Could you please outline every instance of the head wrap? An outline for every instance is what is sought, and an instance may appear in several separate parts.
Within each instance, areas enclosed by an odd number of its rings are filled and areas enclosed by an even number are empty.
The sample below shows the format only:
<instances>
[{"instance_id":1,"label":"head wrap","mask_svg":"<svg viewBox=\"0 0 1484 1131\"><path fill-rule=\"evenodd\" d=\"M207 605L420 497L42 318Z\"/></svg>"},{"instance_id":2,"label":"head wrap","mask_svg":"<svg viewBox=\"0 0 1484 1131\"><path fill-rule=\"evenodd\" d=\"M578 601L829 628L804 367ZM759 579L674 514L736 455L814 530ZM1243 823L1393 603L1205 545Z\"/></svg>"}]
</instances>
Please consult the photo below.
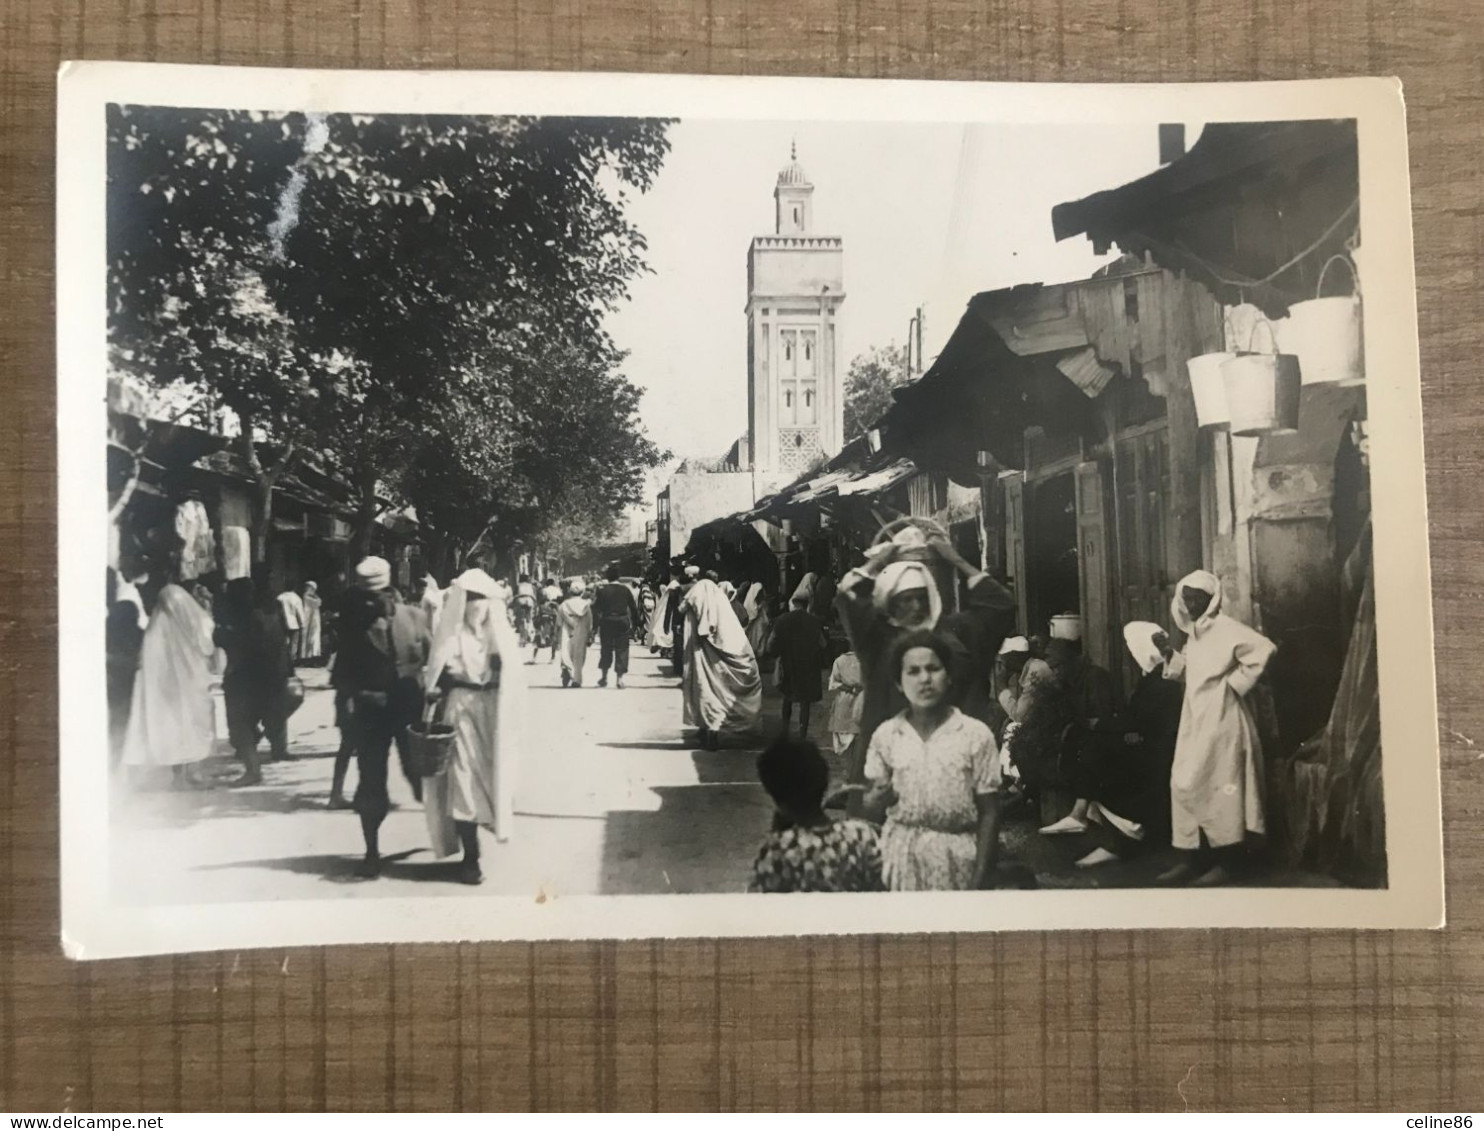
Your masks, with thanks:
<instances>
[{"instance_id":1,"label":"head wrap","mask_svg":"<svg viewBox=\"0 0 1484 1131\"><path fill-rule=\"evenodd\" d=\"M1187 575L1177 584L1171 604L1172 614L1177 625L1186 633L1195 634L1207 628L1219 614L1222 602L1222 587L1219 579L1213 574L1204 570L1197 570ZM1192 622L1183 600L1183 591L1186 587L1212 594L1212 599L1207 609L1197 621Z\"/></svg>"},{"instance_id":2,"label":"head wrap","mask_svg":"<svg viewBox=\"0 0 1484 1131\"><path fill-rule=\"evenodd\" d=\"M801 600L806 604L813 598L815 587L819 576L813 572L808 572L803 577L790 598L790 604L795 603Z\"/></svg>"},{"instance_id":3,"label":"head wrap","mask_svg":"<svg viewBox=\"0 0 1484 1131\"><path fill-rule=\"evenodd\" d=\"M1125 642L1131 654L1143 673L1147 674L1153 671L1163 660L1163 656L1154 641L1154 637L1163 633L1163 629L1158 625L1151 622L1135 621L1125 624L1123 631Z\"/></svg>"},{"instance_id":4,"label":"head wrap","mask_svg":"<svg viewBox=\"0 0 1484 1131\"><path fill-rule=\"evenodd\" d=\"M890 619L889 607L892 598L898 594L918 589L926 590L929 607L928 619L917 627L932 628L936 626L942 612L942 602L935 583L928 568L920 562L898 561L887 565L876 578L873 594L873 601L877 609Z\"/></svg>"},{"instance_id":5,"label":"head wrap","mask_svg":"<svg viewBox=\"0 0 1484 1131\"><path fill-rule=\"evenodd\" d=\"M573 595L582 595L586 589L586 583L584 579L579 577L572 580L569 587L569 592Z\"/></svg>"},{"instance_id":6,"label":"head wrap","mask_svg":"<svg viewBox=\"0 0 1484 1131\"><path fill-rule=\"evenodd\" d=\"M496 610L471 626L465 620L468 599L477 595L491 600L499 591L498 583L480 568L473 568L458 576L445 593L444 607L433 635L429 658L423 673L425 689L436 690L440 675L452 664L466 676L496 675L493 658L498 656L496 687L476 694L494 696L495 709L482 724L460 740L468 745L465 757L485 764L493 831L498 840L508 840L514 825L513 792L517 784L515 766L524 753L525 678L521 647L507 618ZM423 807L428 830L435 852L442 857L458 850L459 842L451 817L450 800L444 791L430 789L429 803Z\"/></svg>"},{"instance_id":7,"label":"head wrap","mask_svg":"<svg viewBox=\"0 0 1484 1131\"><path fill-rule=\"evenodd\" d=\"M699 565L687 565L684 570L684 575L689 578L694 578L699 577L700 573Z\"/></svg>"},{"instance_id":8,"label":"head wrap","mask_svg":"<svg viewBox=\"0 0 1484 1131\"><path fill-rule=\"evenodd\" d=\"M317 592L318 587L316 581L310 580L304 583L305 592L312 593Z\"/></svg>"},{"instance_id":9,"label":"head wrap","mask_svg":"<svg viewBox=\"0 0 1484 1131\"><path fill-rule=\"evenodd\" d=\"M385 559L373 555L362 560L355 568L357 583L361 588L371 591L381 591L389 588L391 581L391 567Z\"/></svg>"},{"instance_id":10,"label":"head wrap","mask_svg":"<svg viewBox=\"0 0 1484 1131\"><path fill-rule=\"evenodd\" d=\"M736 593L735 586L729 580L725 580L720 583L720 588L723 593L729 600L735 597Z\"/></svg>"},{"instance_id":11,"label":"head wrap","mask_svg":"<svg viewBox=\"0 0 1484 1131\"><path fill-rule=\"evenodd\" d=\"M1019 653L1029 653L1030 647L1028 639L1024 636L1006 637L999 650L999 655L1005 655Z\"/></svg>"},{"instance_id":12,"label":"head wrap","mask_svg":"<svg viewBox=\"0 0 1484 1131\"><path fill-rule=\"evenodd\" d=\"M465 571L453 583L469 594L487 599L492 599L502 596L502 589L499 583L482 569L477 567Z\"/></svg>"},{"instance_id":13,"label":"head wrap","mask_svg":"<svg viewBox=\"0 0 1484 1131\"><path fill-rule=\"evenodd\" d=\"M763 592L763 585L759 582L753 582L749 588L744 599L744 607L750 618L755 618L760 609Z\"/></svg>"}]
</instances>

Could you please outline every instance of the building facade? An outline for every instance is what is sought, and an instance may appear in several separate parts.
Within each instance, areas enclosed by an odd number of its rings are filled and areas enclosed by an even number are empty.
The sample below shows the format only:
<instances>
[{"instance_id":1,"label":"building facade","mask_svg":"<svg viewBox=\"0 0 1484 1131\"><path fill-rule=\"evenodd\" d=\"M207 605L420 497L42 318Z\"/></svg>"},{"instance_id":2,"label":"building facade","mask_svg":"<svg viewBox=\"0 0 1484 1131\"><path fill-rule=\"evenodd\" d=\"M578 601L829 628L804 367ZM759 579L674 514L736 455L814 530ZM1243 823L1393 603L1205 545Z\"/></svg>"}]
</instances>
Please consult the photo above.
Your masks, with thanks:
<instances>
[{"instance_id":1,"label":"building facade","mask_svg":"<svg viewBox=\"0 0 1484 1131\"><path fill-rule=\"evenodd\" d=\"M811 184L795 153L779 174L775 188L775 232L753 238L748 255L748 457L752 467L772 485L786 481L839 451L843 442L842 368L838 355L840 307L845 297L843 279L843 239L814 233Z\"/></svg>"}]
</instances>

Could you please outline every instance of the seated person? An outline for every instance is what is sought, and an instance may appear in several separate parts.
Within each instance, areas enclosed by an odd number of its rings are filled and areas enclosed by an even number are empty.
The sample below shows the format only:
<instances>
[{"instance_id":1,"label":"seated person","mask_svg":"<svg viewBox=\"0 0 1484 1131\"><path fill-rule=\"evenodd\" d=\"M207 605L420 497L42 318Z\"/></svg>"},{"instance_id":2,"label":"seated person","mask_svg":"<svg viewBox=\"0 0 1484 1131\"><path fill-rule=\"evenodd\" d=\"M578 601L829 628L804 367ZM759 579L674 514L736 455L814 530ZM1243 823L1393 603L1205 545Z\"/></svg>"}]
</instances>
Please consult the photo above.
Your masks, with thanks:
<instances>
[{"instance_id":1,"label":"seated person","mask_svg":"<svg viewBox=\"0 0 1484 1131\"><path fill-rule=\"evenodd\" d=\"M1080 640L1056 638L1049 641L1046 650L1046 661L1064 694L1074 729L1065 732L1062 752L1064 757L1077 747L1086 733L1112 717L1117 706L1110 674L1085 656ZM1086 830L1090 799L1078 793L1069 815L1040 829L1044 835L1060 835L1080 833ZM1061 773L1060 787L1073 789L1068 768Z\"/></svg>"},{"instance_id":2,"label":"seated person","mask_svg":"<svg viewBox=\"0 0 1484 1131\"><path fill-rule=\"evenodd\" d=\"M1090 800L1087 815L1099 846L1076 862L1082 868L1113 861L1152 844L1169 842L1171 814L1170 791L1171 771L1182 706L1183 688L1178 681L1166 678L1164 650L1168 648L1168 637L1157 624L1133 621L1124 627L1125 642L1143 674L1126 708L1111 719L1099 720L1082 739L1073 770L1073 784L1079 796Z\"/></svg>"}]
</instances>

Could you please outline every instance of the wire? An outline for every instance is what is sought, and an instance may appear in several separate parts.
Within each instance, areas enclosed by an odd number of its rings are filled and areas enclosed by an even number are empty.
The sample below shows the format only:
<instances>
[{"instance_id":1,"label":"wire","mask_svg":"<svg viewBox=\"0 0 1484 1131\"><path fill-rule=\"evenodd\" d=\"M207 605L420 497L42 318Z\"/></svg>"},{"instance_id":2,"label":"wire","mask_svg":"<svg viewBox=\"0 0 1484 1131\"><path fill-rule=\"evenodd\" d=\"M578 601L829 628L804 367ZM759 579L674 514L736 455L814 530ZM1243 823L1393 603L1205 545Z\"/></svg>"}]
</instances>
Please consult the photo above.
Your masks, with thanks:
<instances>
[{"instance_id":1,"label":"wire","mask_svg":"<svg viewBox=\"0 0 1484 1131\"><path fill-rule=\"evenodd\" d=\"M1267 285L1311 255L1328 240L1358 208L1359 200L1358 196L1319 237L1300 252L1263 278L1255 279L1246 277L1230 278L1222 274L1221 270L1181 244L1171 244L1173 248L1202 266L1217 282L1241 289Z\"/></svg>"}]
</instances>

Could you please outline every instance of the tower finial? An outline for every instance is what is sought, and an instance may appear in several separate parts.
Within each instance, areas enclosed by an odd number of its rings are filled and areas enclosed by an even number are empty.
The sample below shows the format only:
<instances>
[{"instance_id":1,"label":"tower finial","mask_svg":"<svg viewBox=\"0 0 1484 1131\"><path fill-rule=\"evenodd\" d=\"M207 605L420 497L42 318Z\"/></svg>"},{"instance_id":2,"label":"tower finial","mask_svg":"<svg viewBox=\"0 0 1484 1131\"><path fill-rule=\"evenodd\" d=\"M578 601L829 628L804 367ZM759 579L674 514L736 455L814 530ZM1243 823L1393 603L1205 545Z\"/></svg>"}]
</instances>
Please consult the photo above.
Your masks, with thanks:
<instances>
[{"instance_id":1,"label":"tower finial","mask_svg":"<svg viewBox=\"0 0 1484 1131\"><path fill-rule=\"evenodd\" d=\"M791 139L791 160L797 160L797 155L796 138Z\"/></svg>"}]
</instances>

